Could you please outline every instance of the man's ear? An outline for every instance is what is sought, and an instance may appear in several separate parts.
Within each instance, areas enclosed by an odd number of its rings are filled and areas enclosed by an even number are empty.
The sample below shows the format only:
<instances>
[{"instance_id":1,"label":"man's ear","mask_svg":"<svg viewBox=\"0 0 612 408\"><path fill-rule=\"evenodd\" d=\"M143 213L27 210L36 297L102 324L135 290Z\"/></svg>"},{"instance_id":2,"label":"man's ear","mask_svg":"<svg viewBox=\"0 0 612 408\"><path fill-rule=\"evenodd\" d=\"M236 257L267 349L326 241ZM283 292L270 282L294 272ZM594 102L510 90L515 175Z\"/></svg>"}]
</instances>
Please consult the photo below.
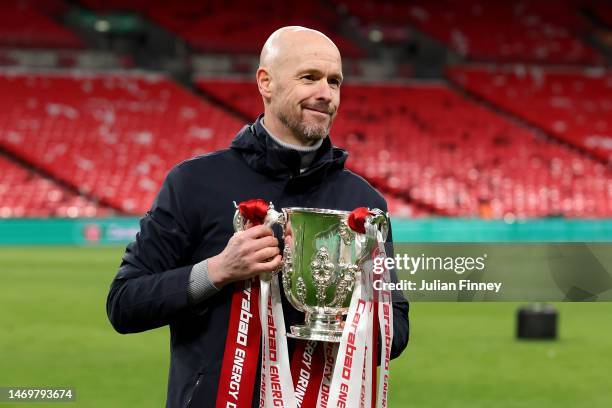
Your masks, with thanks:
<instances>
[{"instance_id":1,"label":"man's ear","mask_svg":"<svg viewBox=\"0 0 612 408\"><path fill-rule=\"evenodd\" d=\"M272 93L272 89L271 82L272 84L272 79L270 74L266 68L260 67L256 73L256 78L259 91L262 96L265 100L270 100Z\"/></svg>"}]
</instances>

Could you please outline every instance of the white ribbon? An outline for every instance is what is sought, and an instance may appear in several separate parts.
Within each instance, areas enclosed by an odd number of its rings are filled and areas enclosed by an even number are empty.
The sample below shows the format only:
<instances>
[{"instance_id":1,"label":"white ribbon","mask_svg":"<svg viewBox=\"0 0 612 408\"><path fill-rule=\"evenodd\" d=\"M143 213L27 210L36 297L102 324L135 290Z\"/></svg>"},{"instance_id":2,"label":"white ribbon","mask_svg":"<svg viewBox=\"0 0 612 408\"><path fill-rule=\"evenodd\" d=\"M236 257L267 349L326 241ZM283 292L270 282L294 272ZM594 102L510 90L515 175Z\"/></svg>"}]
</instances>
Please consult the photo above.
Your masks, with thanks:
<instances>
[{"instance_id":1,"label":"white ribbon","mask_svg":"<svg viewBox=\"0 0 612 408\"><path fill-rule=\"evenodd\" d=\"M277 276L273 276L271 281L261 280L260 314L262 330L262 385L266 388L261 394L265 400L260 400L260 407L266 407L271 406L275 407L296 408L297 404L295 397L291 373L281 299Z\"/></svg>"},{"instance_id":2,"label":"white ribbon","mask_svg":"<svg viewBox=\"0 0 612 408\"><path fill-rule=\"evenodd\" d=\"M366 344L365 356L363 369L362 382L362 392L360 404L360 408L368 408L371 406L372 396L372 375L373 343L373 319L377 317L374 315L374 302L368 302L369 304L370 311L368 319L367 335L365 340Z\"/></svg>"},{"instance_id":3,"label":"white ribbon","mask_svg":"<svg viewBox=\"0 0 612 408\"><path fill-rule=\"evenodd\" d=\"M387 288L387 285L383 285L383 289L379 290L378 305L378 314L380 334L381 353L377 399L377 408L387 408L389 379L391 346L393 338L393 317L391 293ZM386 258L386 253L382 233L376 229L375 233L377 238L378 250L377 256ZM390 271L385 267L381 277L384 282L390 282ZM373 234L374 231L367 231Z\"/></svg>"},{"instance_id":4,"label":"white ribbon","mask_svg":"<svg viewBox=\"0 0 612 408\"><path fill-rule=\"evenodd\" d=\"M317 403L317 408L327 408L329 400L332 378L339 346L339 344L329 342L324 345L324 364L322 380L319 391Z\"/></svg>"},{"instance_id":5,"label":"white ribbon","mask_svg":"<svg viewBox=\"0 0 612 408\"><path fill-rule=\"evenodd\" d=\"M359 279L357 285L353 293L349 310L339 347L333 374L328 407L339 407L346 408L359 407L362 379L362 372L365 355L365 340L367 336L369 313L368 301L361 298L362 285Z\"/></svg>"}]
</instances>

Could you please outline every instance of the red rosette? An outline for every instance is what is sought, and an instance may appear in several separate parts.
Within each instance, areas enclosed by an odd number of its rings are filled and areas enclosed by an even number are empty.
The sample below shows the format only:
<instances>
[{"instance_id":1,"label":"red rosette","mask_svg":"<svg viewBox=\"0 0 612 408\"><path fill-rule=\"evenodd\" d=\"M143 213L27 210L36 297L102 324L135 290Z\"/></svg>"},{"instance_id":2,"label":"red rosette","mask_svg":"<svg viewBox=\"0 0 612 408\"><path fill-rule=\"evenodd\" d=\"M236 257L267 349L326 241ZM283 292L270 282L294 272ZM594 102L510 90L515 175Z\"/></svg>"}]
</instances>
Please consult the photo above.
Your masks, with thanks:
<instances>
[{"instance_id":1,"label":"red rosette","mask_svg":"<svg viewBox=\"0 0 612 408\"><path fill-rule=\"evenodd\" d=\"M348 225L352 230L361 234L366 234L365 227L365 221L367 216L373 215L368 208L364 207L358 207L353 210L349 215L348 220Z\"/></svg>"},{"instance_id":2,"label":"red rosette","mask_svg":"<svg viewBox=\"0 0 612 408\"><path fill-rule=\"evenodd\" d=\"M262 199L252 199L250 200L244 201L238 204L238 209L240 213L245 220L250 221L253 226L259 225L263 224L265 218L267 214L269 207L269 203Z\"/></svg>"}]
</instances>

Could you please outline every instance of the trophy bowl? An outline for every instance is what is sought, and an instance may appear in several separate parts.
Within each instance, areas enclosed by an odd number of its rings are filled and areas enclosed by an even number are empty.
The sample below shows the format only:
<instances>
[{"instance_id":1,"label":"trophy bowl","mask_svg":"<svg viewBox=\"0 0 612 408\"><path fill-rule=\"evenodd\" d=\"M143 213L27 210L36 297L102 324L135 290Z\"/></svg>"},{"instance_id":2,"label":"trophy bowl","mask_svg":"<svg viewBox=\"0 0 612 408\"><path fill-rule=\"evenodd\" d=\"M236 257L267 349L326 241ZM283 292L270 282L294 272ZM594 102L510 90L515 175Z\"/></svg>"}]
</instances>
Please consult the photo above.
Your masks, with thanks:
<instances>
[{"instance_id":1,"label":"trophy bowl","mask_svg":"<svg viewBox=\"0 0 612 408\"><path fill-rule=\"evenodd\" d=\"M362 276L363 264L368 260L376 241L375 237L353 231L348 225L349 212L323 209L293 207L283 209L283 231L285 245L283 253L282 282L285 294L292 306L305 313L305 324L291 327L288 336L296 339L336 342L340 341L344 325L343 316L347 314L354 288ZM380 210L375 210L375 215L367 217L366 223L379 224L386 236L387 218Z\"/></svg>"}]
</instances>

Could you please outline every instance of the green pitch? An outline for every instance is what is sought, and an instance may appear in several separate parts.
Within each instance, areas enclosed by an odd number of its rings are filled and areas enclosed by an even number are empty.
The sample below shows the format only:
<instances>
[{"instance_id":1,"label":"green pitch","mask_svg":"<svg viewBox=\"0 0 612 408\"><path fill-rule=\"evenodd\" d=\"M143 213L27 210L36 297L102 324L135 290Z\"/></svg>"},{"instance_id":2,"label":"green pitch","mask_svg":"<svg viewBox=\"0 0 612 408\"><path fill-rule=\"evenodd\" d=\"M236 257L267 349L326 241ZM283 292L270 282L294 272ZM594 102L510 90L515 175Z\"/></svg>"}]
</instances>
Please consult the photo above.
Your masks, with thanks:
<instances>
[{"instance_id":1,"label":"green pitch","mask_svg":"<svg viewBox=\"0 0 612 408\"><path fill-rule=\"evenodd\" d=\"M119 263L123 248L74 248L1 247L0 255L0 386L57 387L75 387L77 402L65 404L35 403L34 407L160 407L164 405L169 356L168 329L164 328L141 334L121 335L115 333L106 318L105 305L107 290ZM392 363L390 407L592 407L612 407L612 390L610 372L612 365L612 303L560 304L560 340L555 342L521 342L514 340L514 316L518 305L511 303L414 303L411 307L412 340L406 352ZM7 406L25 407L33 405L0 403L0 408Z\"/></svg>"}]
</instances>

